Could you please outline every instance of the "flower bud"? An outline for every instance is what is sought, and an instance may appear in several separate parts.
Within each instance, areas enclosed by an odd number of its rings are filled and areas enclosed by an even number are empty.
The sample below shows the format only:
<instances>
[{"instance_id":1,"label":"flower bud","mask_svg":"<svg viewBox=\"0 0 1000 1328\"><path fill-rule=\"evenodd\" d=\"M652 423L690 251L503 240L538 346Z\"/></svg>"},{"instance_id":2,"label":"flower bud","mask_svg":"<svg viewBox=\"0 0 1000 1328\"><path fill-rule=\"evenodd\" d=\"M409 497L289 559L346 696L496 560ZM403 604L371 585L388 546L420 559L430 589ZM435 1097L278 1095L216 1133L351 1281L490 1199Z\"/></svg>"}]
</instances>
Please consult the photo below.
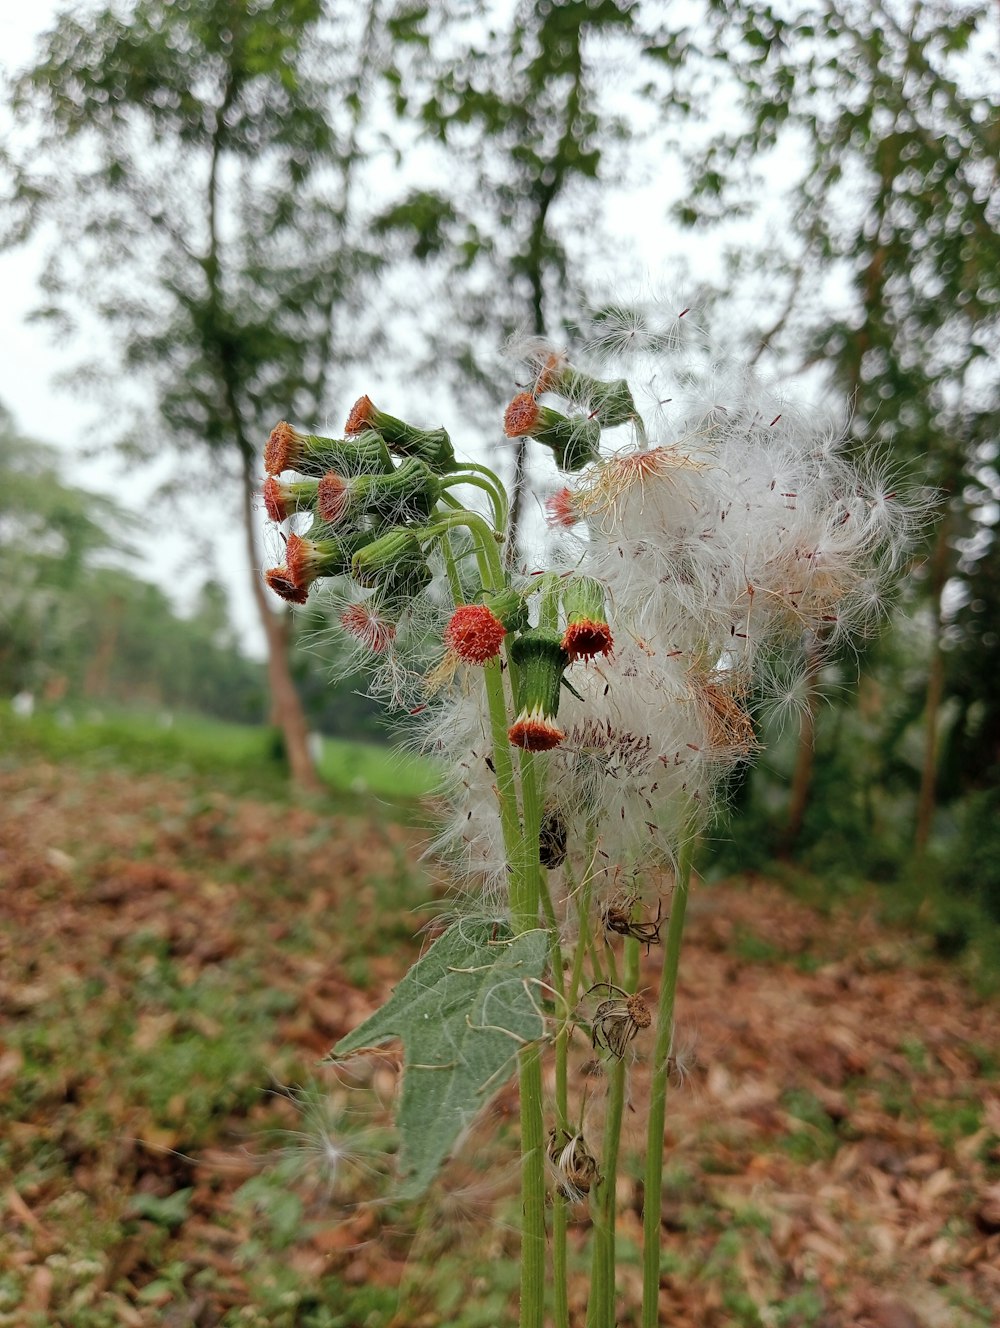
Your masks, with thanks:
<instances>
[{"instance_id":1,"label":"flower bud","mask_svg":"<svg viewBox=\"0 0 1000 1328\"><path fill-rule=\"evenodd\" d=\"M263 497L268 516L274 522L281 523L294 513L301 511L314 509L317 495L317 484L316 480L290 481L280 481L271 474L263 485Z\"/></svg>"},{"instance_id":2,"label":"flower bud","mask_svg":"<svg viewBox=\"0 0 1000 1328\"><path fill-rule=\"evenodd\" d=\"M552 449L558 466L563 470L576 471L599 457L601 426L596 420L584 418L569 418L547 407L540 407L532 393L524 392L515 397L507 408L504 418L504 430L507 437L529 436Z\"/></svg>"},{"instance_id":3,"label":"flower bud","mask_svg":"<svg viewBox=\"0 0 1000 1328\"><path fill-rule=\"evenodd\" d=\"M457 606L444 632L445 645L467 663L484 664L498 656L506 631L504 624L486 604L466 604Z\"/></svg>"},{"instance_id":4,"label":"flower bud","mask_svg":"<svg viewBox=\"0 0 1000 1328\"><path fill-rule=\"evenodd\" d=\"M517 638L511 647L511 659L518 669L517 700L520 712L508 732L511 743L528 751L545 751L563 742L565 735L556 724L563 674L570 661L557 634L541 629L531 629Z\"/></svg>"},{"instance_id":5,"label":"flower bud","mask_svg":"<svg viewBox=\"0 0 1000 1328\"><path fill-rule=\"evenodd\" d=\"M264 452L265 469L269 475L276 475L288 469L319 477L332 468L348 475L390 472L392 461L385 444L377 433L369 431L349 440L332 439L321 436L302 433L283 420L272 431Z\"/></svg>"},{"instance_id":6,"label":"flower bud","mask_svg":"<svg viewBox=\"0 0 1000 1328\"><path fill-rule=\"evenodd\" d=\"M521 632L528 628L528 609L523 595L511 586L498 591L485 593L481 596L483 603L489 607L508 632Z\"/></svg>"},{"instance_id":7,"label":"flower bud","mask_svg":"<svg viewBox=\"0 0 1000 1328\"><path fill-rule=\"evenodd\" d=\"M426 562L419 541L412 531L405 528L395 527L376 539L371 540L355 552L351 562L351 574L358 583L369 588L378 588L382 602L395 602L411 599L420 593L433 577Z\"/></svg>"},{"instance_id":8,"label":"flower bud","mask_svg":"<svg viewBox=\"0 0 1000 1328\"><path fill-rule=\"evenodd\" d=\"M295 534L288 537L286 548L286 564L288 575L293 585L300 590L306 590L316 580L322 577L331 577L345 574L350 569L352 552L357 546L357 542L330 538L313 539Z\"/></svg>"},{"instance_id":9,"label":"flower bud","mask_svg":"<svg viewBox=\"0 0 1000 1328\"><path fill-rule=\"evenodd\" d=\"M352 408L345 426L347 435L355 435L366 429L373 430L383 439L387 447L399 455L419 457L438 472L450 469L456 461L448 432L442 428L434 430L421 430L377 409L366 394L357 400Z\"/></svg>"},{"instance_id":10,"label":"flower bud","mask_svg":"<svg viewBox=\"0 0 1000 1328\"><path fill-rule=\"evenodd\" d=\"M561 643L572 661L610 654L613 646L613 636L606 620L604 587L596 580L586 577L574 577L565 583L562 593L562 601L567 620L567 625Z\"/></svg>"},{"instance_id":11,"label":"flower bud","mask_svg":"<svg viewBox=\"0 0 1000 1328\"><path fill-rule=\"evenodd\" d=\"M359 475L346 479L332 470L319 481L317 509L321 518L330 524L365 515L375 516L383 526L402 524L409 518L429 516L440 494L440 485L429 466L417 458L410 458L386 475Z\"/></svg>"},{"instance_id":12,"label":"flower bud","mask_svg":"<svg viewBox=\"0 0 1000 1328\"><path fill-rule=\"evenodd\" d=\"M600 380L578 370L564 360L561 364L547 363L539 375L539 382L545 385L536 387L536 391L550 391L565 398L583 410L604 429L624 424L636 416L637 412L630 388L624 379L609 381Z\"/></svg>"}]
</instances>

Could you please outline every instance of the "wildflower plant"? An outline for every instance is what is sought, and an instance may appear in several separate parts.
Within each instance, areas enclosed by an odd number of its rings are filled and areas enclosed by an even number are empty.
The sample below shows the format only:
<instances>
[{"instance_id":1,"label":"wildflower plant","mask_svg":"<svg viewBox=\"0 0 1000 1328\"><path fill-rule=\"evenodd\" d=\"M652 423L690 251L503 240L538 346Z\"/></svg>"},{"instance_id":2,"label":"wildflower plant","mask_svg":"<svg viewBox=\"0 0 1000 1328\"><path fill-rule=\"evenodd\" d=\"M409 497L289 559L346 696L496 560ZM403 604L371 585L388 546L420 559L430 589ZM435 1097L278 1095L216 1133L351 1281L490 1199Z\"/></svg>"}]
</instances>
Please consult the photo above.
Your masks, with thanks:
<instances>
[{"instance_id":1,"label":"wildflower plant","mask_svg":"<svg viewBox=\"0 0 1000 1328\"><path fill-rule=\"evenodd\" d=\"M334 585L345 600L339 622L370 664L373 692L419 716L425 747L444 761L449 811L436 844L474 904L434 940L380 1010L335 1046L335 1061L396 1038L404 1044L404 1077L399 1108L401 1197L422 1195L496 1092L516 1072L520 1087L522 1326L540 1328L549 1294L555 1323L569 1325L567 1223L589 1204L592 1226L588 1328L615 1324L615 1183L631 1070L638 1057L647 1063L642 1325L659 1323L661 1177L667 1083L678 1065L673 1005L694 848L729 774L757 749L755 715L778 685L791 697L809 661L875 627L903 561L921 504L903 499L882 468L850 459L839 427L796 410L743 369L726 367L684 336L683 315L662 329L611 309L577 358L541 339L518 347L521 383L503 417L506 436L532 438L561 474L544 503L552 537L542 565L514 568L507 548L508 495L496 473L457 454L445 429L414 428L363 398L351 409L343 439L327 439L278 424L265 450L267 512L290 525L283 564L265 573L273 591L300 603L319 585ZM654 987L648 986L653 955L662 957Z\"/></svg>"}]
</instances>

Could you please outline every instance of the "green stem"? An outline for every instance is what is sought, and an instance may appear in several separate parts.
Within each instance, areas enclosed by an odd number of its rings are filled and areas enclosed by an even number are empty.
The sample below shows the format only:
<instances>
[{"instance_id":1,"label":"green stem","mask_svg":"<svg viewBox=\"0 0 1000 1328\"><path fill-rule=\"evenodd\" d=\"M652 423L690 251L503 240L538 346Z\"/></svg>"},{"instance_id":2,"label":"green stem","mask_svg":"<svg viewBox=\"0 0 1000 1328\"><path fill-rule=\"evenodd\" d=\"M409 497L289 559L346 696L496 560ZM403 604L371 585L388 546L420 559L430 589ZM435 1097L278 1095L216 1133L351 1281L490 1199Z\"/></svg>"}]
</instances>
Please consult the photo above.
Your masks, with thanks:
<instances>
[{"instance_id":1,"label":"green stem","mask_svg":"<svg viewBox=\"0 0 1000 1328\"><path fill-rule=\"evenodd\" d=\"M463 484L476 487L486 492L490 500L496 529L500 531L505 529L508 511L506 496L495 477L491 479L482 473L453 472L441 481L442 487L448 488Z\"/></svg>"},{"instance_id":2,"label":"green stem","mask_svg":"<svg viewBox=\"0 0 1000 1328\"><path fill-rule=\"evenodd\" d=\"M495 534L482 516L464 509L442 513L436 511L434 521L427 526L414 532L423 543L438 538L446 532L460 526L468 528L475 541L477 558L480 563L484 588L488 590L500 590L506 583Z\"/></svg>"},{"instance_id":3,"label":"green stem","mask_svg":"<svg viewBox=\"0 0 1000 1328\"><path fill-rule=\"evenodd\" d=\"M688 831L681 846L664 951L664 960L657 1015L657 1029L652 1069L645 1169L643 1227L643 1293L642 1328L656 1328L659 1323L659 1291L662 1183L665 1109L680 953L696 838Z\"/></svg>"},{"instance_id":4,"label":"green stem","mask_svg":"<svg viewBox=\"0 0 1000 1328\"><path fill-rule=\"evenodd\" d=\"M615 1300L617 1171L625 1100L626 1068L624 1057L617 1059L609 1075L608 1109L605 1125L603 1176L599 1199L601 1210L600 1239L595 1239L592 1265L595 1271L599 1259L604 1265L600 1280L602 1299L593 1328L615 1328ZM629 936L624 942L624 976L623 989L633 994L638 985L639 959L639 943Z\"/></svg>"}]
</instances>

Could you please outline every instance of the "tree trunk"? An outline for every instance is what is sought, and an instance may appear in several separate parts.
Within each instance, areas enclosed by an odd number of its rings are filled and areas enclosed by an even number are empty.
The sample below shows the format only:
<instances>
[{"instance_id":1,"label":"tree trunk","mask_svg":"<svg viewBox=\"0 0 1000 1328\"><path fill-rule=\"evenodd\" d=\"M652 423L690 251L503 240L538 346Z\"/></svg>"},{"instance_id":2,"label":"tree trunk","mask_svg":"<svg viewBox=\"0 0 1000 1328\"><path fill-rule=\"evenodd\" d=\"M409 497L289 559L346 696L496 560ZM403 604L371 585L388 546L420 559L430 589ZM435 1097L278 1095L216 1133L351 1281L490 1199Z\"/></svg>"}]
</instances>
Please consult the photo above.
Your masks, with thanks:
<instances>
[{"instance_id":1,"label":"tree trunk","mask_svg":"<svg viewBox=\"0 0 1000 1328\"><path fill-rule=\"evenodd\" d=\"M257 566L257 549L254 534L254 503L255 483L250 461L243 457L243 513L254 598L265 634L267 647L268 676L273 720L282 733L291 775L297 786L309 791L319 791L322 787L309 750L307 721L289 668L287 622L269 606L264 585Z\"/></svg>"},{"instance_id":2,"label":"tree trunk","mask_svg":"<svg viewBox=\"0 0 1000 1328\"><path fill-rule=\"evenodd\" d=\"M931 598L934 608L934 634L932 644L925 707L925 730L924 751L914 837L914 847L918 855L923 853L929 838L936 802L939 711L944 689L944 659L941 640L942 634L941 599L948 572L948 534L950 523L947 513L940 524L930 567Z\"/></svg>"},{"instance_id":3,"label":"tree trunk","mask_svg":"<svg viewBox=\"0 0 1000 1328\"><path fill-rule=\"evenodd\" d=\"M815 731L819 697L820 651L815 644L807 650L805 683L806 689L806 709L801 720L795 764L791 785L787 821L782 837L781 850L783 857L790 853L800 835L811 793L815 756Z\"/></svg>"}]
</instances>

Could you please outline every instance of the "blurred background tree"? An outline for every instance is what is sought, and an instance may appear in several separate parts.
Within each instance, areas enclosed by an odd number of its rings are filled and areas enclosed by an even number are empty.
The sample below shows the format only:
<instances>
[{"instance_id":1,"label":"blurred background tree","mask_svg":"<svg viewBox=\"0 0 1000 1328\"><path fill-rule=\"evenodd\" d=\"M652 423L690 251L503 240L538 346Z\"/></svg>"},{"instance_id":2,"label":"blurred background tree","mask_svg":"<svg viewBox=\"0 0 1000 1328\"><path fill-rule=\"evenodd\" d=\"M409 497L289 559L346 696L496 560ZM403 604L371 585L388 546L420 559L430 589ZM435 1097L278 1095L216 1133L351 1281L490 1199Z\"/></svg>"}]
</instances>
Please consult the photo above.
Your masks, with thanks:
<instances>
[{"instance_id":1,"label":"blurred background tree","mask_svg":"<svg viewBox=\"0 0 1000 1328\"><path fill-rule=\"evenodd\" d=\"M511 335L553 335L584 322L609 274L606 255L614 248L615 279L623 280L634 253L602 225L602 206L641 152L644 84L660 72L646 52L654 38L634 0L527 0L502 13L491 3L399 4L388 25L393 40L383 72L396 111L415 137L436 147L433 189L416 187L374 218L374 230L393 238L399 252L425 265L425 279L437 282L431 321L412 311L425 336L425 371L458 385L470 418L500 417L510 384L497 370L498 351ZM511 556L517 555L529 450L524 438L508 441L512 521Z\"/></svg>"},{"instance_id":2,"label":"blurred background tree","mask_svg":"<svg viewBox=\"0 0 1000 1328\"><path fill-rule=\"evenodd\" d=\"M929 559L913 564L906 592L907 610L923 624L923 637L886 677L892 649L873 652L867 662L885 695L908 692L903 725L896 704L870 712L884 747L875 763L852 762L851 778L862 787L899 759L922 711L924 748L914 772L918 785L911 832L918 851L927 843L936 802L997 778L998 754L997 634L990 613L997 577L997 423L1000 418L1000 223L997 10L987 2L895 4L885 0L811 0L780 8L755 0L709 0L688 27L673 34L668 57L685 86L679 104L703 107L686 158L690 188L676 215L698 231L739 217L743 239L730 250L726 285L755 295L760 312L753 359L767 354L796 369L823 366L828 386L850 401L858 446L879 445L897 469L937 489L940 515ZM815 697L808 700L788 826L793 838L806 819L813 762L809 757ZM733 109L721 130L710 109L722 102ZM856 741L856 729L841 724L845 741Z\"/></svg>"},{"instance_id":3,"label":"blurred background tree","mask_svg":"<svg viewBox=\"0 0 1000 1328\"><path fill-rule=\"evenodd\" d=\"M187 492L212 494L224 468L241 491L257 600L269 635L272 696L289 697L292 676L327 732L373 723L365 703L329 691L308 642L330 635L321 610L303 614L289 666L287 621L267 607L259 582L252 495L259 444L277 416L322 422L347 369L388 351L373 378L400 393L398 410L418 413L455 386L469 446L487 445L505 391L496 348L512 332L569 334L615 282L637 275L640 257L620 226L622 191L649 185L647 266L676 251L661 231L671 197L676 220L694 230L698 274L682 291L707 307L708 330L775 374L803 368L833 397L852 402L857 447L881 446L895 466L942 495L932 547L907 570L901 632L864 653L812 679L798 741L787 734L737 797L766 826L761 842L824 862L837 852L880 874L897 869L914 844L971 833L964 800L990 799L1000 761L997 588L1000 241L997 8L982 0L862 4L859 0L705 0L675 11L633 0L456 0L448 4L190 0L124 2L86 17L63 15L14 91L19 140L6 240L55 238L45 292L57 328L79 307L97 314L115 334L122 359L104 372L119 400L131 381L153 383L158 414L129 433L134 456L151 459L173 443ZM308 779L302 711L286 728L302 779ZM524 457L507 443L512 475L523 474ZM833 683L834 705L817 703Z\"/></svg>"},{"instance_id":4,"label":"blurred background tree","mask_svg":"<svg viewBox=\"0 0 1000 1328\"><path fill-rule=\"evenodd\" d=\"M125 442L136 460L153 460L172 444L182 463L180 483L190 492L201 485L214 504L220 473L238 481L254 597L266 638L271 702L293 775L303 786L315 783L304 714L288 667L289 618L270 604L260 578L254 506L259 452L271 426L284 414L315 420L328 402L331 376L363 348L360 309L377 257L355 230L352 190L371 7L343 5L325 17L321 0L270 0L266 3L196 0L176 4L139 0L82 15L65 11L42 41L38 62L15 82L12 104L20 132L4 232L8 246L42 234L53 237L44 283L47 316L64 330L81 309L109 328L120 356L117 365L86 365L80 378L114 383L121 410L121 383L152 386L157 415L141 407Z\"/></svg>"},{"instance_id":5,"label":"blurred background tree","mask_svg":"<svg viewBox=\"0 0 1000 1328\"><path fill-rule=\"evenodd\" d=\"M238 722L259 722L266 683L262 665L241 655L229 618L225 594L217 583L207 581L190 616L180 617L164 592L126 569L140 554L143 537L137 518L112 499L66 484L60 473L61 456L56 449L20 435L8 412L0 408L0 689L9 695L24 691L50 701L103 700L199 710Z\"/></svg>"}]
</instances>

